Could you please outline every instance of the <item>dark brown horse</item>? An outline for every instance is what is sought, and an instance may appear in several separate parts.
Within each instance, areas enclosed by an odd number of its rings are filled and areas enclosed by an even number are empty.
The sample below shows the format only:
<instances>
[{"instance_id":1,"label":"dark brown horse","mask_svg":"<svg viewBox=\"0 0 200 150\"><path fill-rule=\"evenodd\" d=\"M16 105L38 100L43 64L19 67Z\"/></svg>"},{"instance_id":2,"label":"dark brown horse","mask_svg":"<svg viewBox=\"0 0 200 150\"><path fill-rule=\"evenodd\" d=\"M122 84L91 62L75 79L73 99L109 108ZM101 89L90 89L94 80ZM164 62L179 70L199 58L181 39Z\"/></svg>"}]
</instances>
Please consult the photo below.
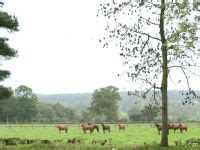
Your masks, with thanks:
<instances>
[{"instance_id":1,"label":"dark brown horse","mask_svg":"<svg viewBox=\"0 0 200 150\"><path fill-rule=\"evenodd\" d=\"M68 125L66 124L62 124L64 125L58 125L57 128L59 129L59 133L62 133L60 132L64 130L67 134L68 130Z\"/></svg>"},{"instance_id":2,"label":"dark brown horse","mask_svg":"<svg viewBox=\"0 0 200 150\"><path fill-rule=\"evenodd\" d=\"M99 131L99 125L91 123L87 123L87 125L92 125L95 131L95 128L98 133Z\"/></svg>"},{"instance_id":3,"label":"dark brown horse","mask_svg":"<svg viewBox=\"0 0 200 150\"><path fill-rule=\"evenodd\" d=\"M83 130L83 131L86 135L86 131L89 130L91 134L92 132L93 134L94 128L94 127L95 126L86 124L82 124L80 125Z\"/></svg>"},{"instance_id":4,"label":"dark brown horse","mask_svg":"<svg viewBox=\"0 0 200 150\"><path fill-rule=\"evenodd\" d=\"M186 123L179 123L179 127L181 134L183 131L184 130L187 132L188 127Z\"/></svg>"},{"instance_id":5,"label":"dark brown horse","mask_svg":"<svg viewBox=\"0 0 200 150\"><path fill-rule=\"evenodd\" d=\"M125 124L119 124L118 127L119 127L119 131L122 130L126 131L125 130Z\"/></svg>"},{"instance_id":6,"label":"dark brown horse","mask_svg":"<svg viewBox=\"0 0 200 150\"><path fill-rule=\"evenodd\" d=\"M106 125L102 123L103 134L104 133L105 135L105 131L111 132L110 125Z\"/></svg>"}]
</instances>

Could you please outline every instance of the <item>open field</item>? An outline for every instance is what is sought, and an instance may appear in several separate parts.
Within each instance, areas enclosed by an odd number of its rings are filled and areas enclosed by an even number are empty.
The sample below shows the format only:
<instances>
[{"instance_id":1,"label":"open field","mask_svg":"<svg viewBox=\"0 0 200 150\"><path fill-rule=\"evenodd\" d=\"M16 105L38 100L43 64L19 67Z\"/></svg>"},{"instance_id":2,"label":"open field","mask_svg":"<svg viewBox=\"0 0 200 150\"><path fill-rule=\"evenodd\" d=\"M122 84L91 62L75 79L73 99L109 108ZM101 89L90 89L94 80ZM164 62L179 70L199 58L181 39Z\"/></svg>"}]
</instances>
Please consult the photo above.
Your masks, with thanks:
<instances>
[{"instance_id":1,"label":"open field","mask_svg":"<svg viewBox=\"0 0 200 150\"><path fill-rule=\"evenodd\" d=\"M99 133L95 131L91 134L84 134L82 130L78 124L69 126L69 130L67 134L64 131L60 134L55 126L56 125L0 125L0 137L5 138L18 137L22 139L32 139L47 140L54 141L56 140L60 142L57 142L48 143L48 146L53 147L61 147L64 149L67 147L84 148L89 147L86 149L93 148L109 148L109 149L113 148L117 148L130 149L134 147L142 147L148 145L153 145L155 146L159 144L160 140L160 136L157 132L157 129L149 124L139 125L134 125L130 124L126 126L126 131L121 131L119 132L118 128L114 125L111 126L111 133L104 134L101 127ZM193 138L200 138L200 127L196 124L189 124L188 132L180 133L180 131L176 131L174 134L173 131L170 131L169 138L169 144L174 147L174 141L182 140L183 145L186 139ZM68 139L72 139L75 138L80 139L81 144L71 144L67 143ZM108 142L103 145L99 144L92 144L92 141L102 141L107 140ZM38 147L38 144L33 144L29 146Z\"/></svg>"}]
</instances>

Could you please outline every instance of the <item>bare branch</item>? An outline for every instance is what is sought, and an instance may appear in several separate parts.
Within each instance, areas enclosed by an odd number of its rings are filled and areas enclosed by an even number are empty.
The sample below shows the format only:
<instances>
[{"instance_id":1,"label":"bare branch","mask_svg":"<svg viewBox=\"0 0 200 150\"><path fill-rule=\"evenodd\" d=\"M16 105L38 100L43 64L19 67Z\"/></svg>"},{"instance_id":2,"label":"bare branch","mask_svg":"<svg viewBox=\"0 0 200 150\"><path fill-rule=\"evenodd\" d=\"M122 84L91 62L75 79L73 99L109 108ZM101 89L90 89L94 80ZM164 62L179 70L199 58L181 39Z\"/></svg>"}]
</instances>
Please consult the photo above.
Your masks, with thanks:
<instances>
[{"instance_id":1,"label":"bare branch","mask_svg":"<svg viewBox=\"0 0 200 150\"><path fill-rule=\"evenodd\" d=\"M150 37L149 39L149 35L148 34L148 38L144 44L141 50L142 50L142 53L144 49L149 41Z\"/></svg>"},{"instance_id":2,"label":"bare branch","mask_svg":"<svg viewBox=\"0 0 200 150\"><path fill-rule=\"evenodd\" d=\"M147 3L152 5L157 8L161 8L162 7L158 4L155 4L151 2L148 1Z\"/></svg>"},{"instance_id":3,"label":"bare branch","mask_svg":"<svg viewBox=\"0 0 200 150\"><path fill-rule=\"evenodd\" d=\"M155 83L153 84L146 79L140 78L136 78L142 81L145 81L147 83L153 88L157 89L161 89L161 87L159 87L155 86Z\"/></svg>"},{"instance_id":4,"label":"bare branch","mask_svg":"<svg viewBox=\"0 0 200 150\"><path fill-rule=\"evenodd\" d=\"M160 25L157 23L151 22L150 20L143 17L139 15L138 15L141 19L145 20L149 23L155 25Z\"/></svg>"},{"instance_id":5,"label":"bare branch","mask_svg":"<svg viewBox=\"0 0 200 150\"><path fill-rule=\"evenodd\" d=\"M188 88L189 89L190 89L189 80L187 75L184 69L187 69L182 66L172 66L168 68L175 68L173 67L180 68L181 69L186 79L187 84Z\"/></svg>"},{"instance_id":6,"label":"bare branch","mask_svg":"<svg viewBox=\"0 0 200 150\"><path fill-rule=\"evenodd\" d=\"M148 36L153 39L160 41L161 41L161 39L156 37L154 37L150 35L147 33L141 32L143 31L135 30L133 29L126 26L127 25L121 25L123 24L119 23L121 26L121 27L131 31L132 32L133 32L143 35Z\"/></svg>"}]
</instances>

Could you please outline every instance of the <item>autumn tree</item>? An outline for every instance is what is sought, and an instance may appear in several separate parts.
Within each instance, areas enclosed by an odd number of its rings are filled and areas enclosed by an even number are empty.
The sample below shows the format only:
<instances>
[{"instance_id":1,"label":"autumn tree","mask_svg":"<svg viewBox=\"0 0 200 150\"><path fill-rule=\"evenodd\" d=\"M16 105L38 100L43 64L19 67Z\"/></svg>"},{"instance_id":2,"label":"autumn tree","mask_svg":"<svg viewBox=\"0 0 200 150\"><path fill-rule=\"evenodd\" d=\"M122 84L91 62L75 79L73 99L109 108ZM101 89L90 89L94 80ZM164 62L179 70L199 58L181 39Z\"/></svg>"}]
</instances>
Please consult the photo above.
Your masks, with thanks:
<instances>
[{"instance_id":1,"label":"autumn tree","mask_svg":"<svg viewBox=\"0 0 200 150\"><path fill-rule=\"evenodd\" d=\"M118 103L121 99L120 95L119 94L118 88L113 86L109 86L107 87L98 89L93 92L92 96L92 100L91 105L89 109L93 117L96 116L101 118L104 116L105 121L112 122L112 121L116 121L118 118Z\"/></svg>"},{"instance_id":2,"label":"autumn tree","mask_svg":"<svg viewBox=\"0 0 200 150\"><path fill-rule=\"evenodd\" d=\"M200 49L197 50L198 44L197 30L198 30L196 22L194 21L195 15L195 11L187 0L184 0L180 3L171 1L161 0L159 3L146 0L140 0L136 1L132 0L118 0L120 1L112 0L102 0L98 12L98 16L102 17L103 16L106 23L105 29L107 32L106 36L99 41L103 44L103 47L114 46L118 47L121 51L120 55L123 57L124 63L126 70L126 75L134 81L136 85L142 85L132 94L146 98L149 92L153 90L152 98L149 108L156 107L162 111L162 123L163 127L161 141L161 146L168 146L168 136L167 132L168 114L168 78L173 69L180 70L185 78L188 91L186 94L186 102L191 102L191 99L197 98L196 94L191 88L189 84L189 78L191 74L196 74L193 71L197 70L198 66L196 63L200 54ZM191 66L196 69L191 70Z\"/></svg>"},{"instance_id":3,"label":"autumn tree","mask_svg":"<svg viewBox=\"0 0 200 150\"><path fill-rule=\"evenodd\" d=\"M0 29L4 29L10 32L18 31L18 21L16 17L14 16L9 15L8 13L1 10L4 4L3 2L0 2ZM9 46L8 42L8 38L4 37L0 37L0 59L1 61L5 60L9 60L14 57L16 57L17 51ZM5 99L3 98L8 98L12 93L12 92L11 88L3 87L5 86L0 85L0 100ZM10 72L7 70L0 70L0 81L3 81L10 76Z\"/></svg>"}]
</instances>

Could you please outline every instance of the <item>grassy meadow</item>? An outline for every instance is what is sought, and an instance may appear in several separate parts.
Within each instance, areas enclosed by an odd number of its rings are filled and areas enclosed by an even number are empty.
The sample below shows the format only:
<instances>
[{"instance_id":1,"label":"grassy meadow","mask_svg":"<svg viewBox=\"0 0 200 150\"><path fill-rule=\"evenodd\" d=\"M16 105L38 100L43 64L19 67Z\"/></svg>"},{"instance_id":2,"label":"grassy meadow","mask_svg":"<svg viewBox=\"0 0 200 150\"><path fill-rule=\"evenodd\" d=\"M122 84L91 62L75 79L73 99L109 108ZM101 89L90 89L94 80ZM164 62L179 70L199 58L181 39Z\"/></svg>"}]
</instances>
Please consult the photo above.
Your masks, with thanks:
<instances>
[{"instance_id":1,"label":"grassy meadow","mask_svg":"<svg viewBox=\"0 0 200 150\"><path fill-rule=\"evenodd\" d=\"M34 143L29 145L5 146L1 144L1 149L5 148L7 149L11 148L11 149L15 148L24 149L22 148L35 149L49 149L49 148L56 149L71 149L69 148L78 149L85 149L83 148L92 149L115 149L113 148L122 149L131 149L135 148L136 149L150 147L148 148L155 147L151 149L160 149L158 145L160 141L161 135L158 135L157 129L150 124L136 125L131 124L127 125L125 131L119 131L116 125L111 125L111 133L103 134L102 128L100 126L100 131L99 133L95 131L91 135L90 133L84 134L82 130L78 124L69 126L69 130L67 134L65 132L59 133L58 129L55 126L57 125L0 125L0 138L6 138L17 137L21 139L33 139L42 140L57 141L55 142L51 142L47 144ZM189 124L188 132L180 133L180 131L176 131L174 134L173 131L170 131L169 138L169 143L170 147L174 149L175 147L174 141L179 141L180 139L183 145L186 139L193 138L200 138L200 127L196 124ZM70 144L66 141L73 138L80 139L81 144ZM107 139L107 143L103 145L97 143L92 145L92 141L102 141Z\"/></svg>"}]
</instances>

